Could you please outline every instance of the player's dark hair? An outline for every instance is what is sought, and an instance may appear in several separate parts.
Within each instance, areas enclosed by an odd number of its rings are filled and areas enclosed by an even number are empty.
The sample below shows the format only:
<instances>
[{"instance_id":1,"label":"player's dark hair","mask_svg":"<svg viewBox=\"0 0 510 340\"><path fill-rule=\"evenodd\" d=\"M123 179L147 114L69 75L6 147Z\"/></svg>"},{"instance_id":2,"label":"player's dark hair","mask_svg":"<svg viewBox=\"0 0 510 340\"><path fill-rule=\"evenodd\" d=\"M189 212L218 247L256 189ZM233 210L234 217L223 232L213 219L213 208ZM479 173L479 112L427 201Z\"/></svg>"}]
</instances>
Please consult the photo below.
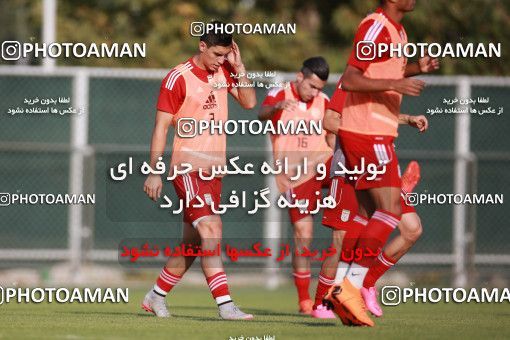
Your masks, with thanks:
<instances>
[{"instance_id":1,"label":"player's dark hair","mask_svg":"<svg viewBox=\"0 0 510 340\"><path fill-rule=\"evenodd\" d=\"M304 61L302 66L301 71L305 77L309 77L313 74L317 75L321 80L326 81L329 75L329 66L326 60L323 57L319 56L317 57L313 57L308 59Z\"/></svg>"},{"instance_id":2,"label":"player's dark hair","mask_svg":"<svg viewBox=\"0 0 510 340\"><path fill-rule=\"evenodd\" d=\"M216 30L205 30L204 34L201 35L200 40L206 43L207 47L216 46L222 46L227 47L232 45L232 34L222 33L222 30L218 29ZM224 23L215 20L206 25L212 24L216 27L224 26Z\"/></svg>"}]
</instances>

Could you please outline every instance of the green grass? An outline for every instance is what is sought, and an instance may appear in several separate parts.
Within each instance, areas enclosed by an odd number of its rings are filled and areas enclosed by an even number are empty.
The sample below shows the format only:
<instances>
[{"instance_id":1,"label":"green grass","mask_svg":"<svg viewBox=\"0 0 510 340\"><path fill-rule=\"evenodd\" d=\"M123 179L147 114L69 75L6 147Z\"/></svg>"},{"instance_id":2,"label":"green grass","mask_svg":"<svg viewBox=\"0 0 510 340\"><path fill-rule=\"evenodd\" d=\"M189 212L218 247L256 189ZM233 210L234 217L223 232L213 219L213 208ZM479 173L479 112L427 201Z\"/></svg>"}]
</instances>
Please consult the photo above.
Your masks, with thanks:
<instances>
[{"instance_id":1,"label":"green grass","mask_svg":"<svg viewBox=\"0 0 510 340\"><path fill-rule=\"evenodd\" d=\"M407 339L442 338L465 339L510 339L510 304L407 304L396 307L386 307L384 317L378 320L375 328L358 328L342 326L339 320L319 320L297 314L294 288L289 286L276 291L251 288L232 288L233 296L242 309L255 315L255 320L239 322L218 320L216 307L206 288L195 288L179 287L172 292L168 299L173 317L169 319L158 319L140 309L140 302L145 292L138 290L130 290L129 304L22 304L12 303L0 305L0 339L151 339L226 339L243 336L263 339L264 335L272 335L277 339L348 339Z\"/></svg>"}]
</instances>

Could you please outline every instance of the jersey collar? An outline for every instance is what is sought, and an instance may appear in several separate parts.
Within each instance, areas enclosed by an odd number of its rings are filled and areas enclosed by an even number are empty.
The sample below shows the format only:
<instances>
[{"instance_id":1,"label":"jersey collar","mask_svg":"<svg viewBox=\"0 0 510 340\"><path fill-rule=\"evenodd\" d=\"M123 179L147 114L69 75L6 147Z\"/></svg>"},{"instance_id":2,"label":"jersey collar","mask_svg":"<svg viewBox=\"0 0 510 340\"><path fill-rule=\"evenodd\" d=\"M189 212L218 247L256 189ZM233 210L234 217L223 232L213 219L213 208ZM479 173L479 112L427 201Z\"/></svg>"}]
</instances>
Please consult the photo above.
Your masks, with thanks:
<instances>
[{"instance_id":1,"label":"jersey collar","mask_svg":"<svg viewBox=\"0 0 510 340\"><path fill-rule=\"evenodd\" d=\"M193 60L193 57L187 60L191 63L192 67L191 72L201 80L207 83L208 81L208 77L212 77L214 74L214 72L210 72L206 70L202 69L195 64Z\"/></svg>"},{"instance_id":2,"label":"jersey collar","mask_svg":"<svg viewBox=\"0 0 510 340\"><path fill-rule=\"evenodd\" d=\"M312 98L310 101L306 102L302 101L302 100L299 95L295 86L294 82L290 82L291 91L295 99L299 102L304 103L306 104L306 108L309 109L311 106L315 98Z\"/></svg>"},{"instance_id":3,"label":"jersey collar","mask_svg":"<svg viewBox=\"0 0 510 340\"><path fill-rule=\"evenodd\" d=\"M380 8L377 8L375 12L378 13L382 13L395 28L399 31L402 29L402 24L398 23L393 20L384 12L383 8L379 7Z\"/></svg>"}]
</instances>

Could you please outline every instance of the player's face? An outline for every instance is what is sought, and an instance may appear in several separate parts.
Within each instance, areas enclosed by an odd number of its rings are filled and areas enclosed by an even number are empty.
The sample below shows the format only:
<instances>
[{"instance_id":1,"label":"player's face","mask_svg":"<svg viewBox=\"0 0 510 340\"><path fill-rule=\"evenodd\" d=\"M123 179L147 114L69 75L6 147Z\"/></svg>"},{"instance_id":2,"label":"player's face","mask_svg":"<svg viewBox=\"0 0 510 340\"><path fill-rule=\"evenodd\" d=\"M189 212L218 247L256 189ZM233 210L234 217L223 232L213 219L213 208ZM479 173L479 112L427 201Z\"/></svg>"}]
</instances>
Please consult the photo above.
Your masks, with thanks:
<instances>
[{"instance_id":1,"label":"player's face","mask_svg":"<svg viewBox=\"0 0 510 340\"><path fill-rule=\"evenodd\" d=\"M300 71L297 76L297 86L296 86L298 94L303 102L307 102L311 100L319 94L326 84L326 81L321 80L317 75L313 74L307 77L304 76Z\"/></svg>"},{"instance_id":2,"label":"player's face","mask_svg":"<svg viewBox=\"0 0 510 340\"><path fill-rule=\"evenodd\" d=\"M226 47L217 45L218 46L212 46L208 47L204 42L200 42L201 59L203 63L207 70L213 72L217 72L218 70L225 61L229 52L231 51L232 47L230 46Z\"/></svg>"},{"instance_id":3,"label":"player's face","mask_svg":"<svg viewBox=\"0 0 510 340\"><path fill-rule=\"evenodd\" d=\"M413 11L416 3L416 0L397 0L396 3L398 9L404 12L408 12Z\"/></svg>"}]
</instances>

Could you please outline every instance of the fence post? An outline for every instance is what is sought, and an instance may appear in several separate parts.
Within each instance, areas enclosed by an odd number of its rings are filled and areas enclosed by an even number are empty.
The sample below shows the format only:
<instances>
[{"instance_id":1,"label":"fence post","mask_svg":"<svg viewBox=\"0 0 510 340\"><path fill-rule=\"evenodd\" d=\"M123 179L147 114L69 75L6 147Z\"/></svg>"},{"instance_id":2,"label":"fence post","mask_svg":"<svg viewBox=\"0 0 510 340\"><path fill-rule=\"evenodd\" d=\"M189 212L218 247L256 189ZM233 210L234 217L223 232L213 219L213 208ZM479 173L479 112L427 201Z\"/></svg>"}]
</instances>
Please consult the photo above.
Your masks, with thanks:
<instances>
[{"instance_id":1,"label":"fence post","mask_svg":"<svg viewBox=\"0 0 510 340\"><path fill-rule=\"evenodd\" d=\"M467 109L468 113L460 113L455 115L455 142L454 151L455 155L454 176L454 184L453 188L454 194L466 195L467 191L467 177L470 153L470 122L469 104L460 104L461 100L470 98L471 94L471 86L469 77L460 77L457 85L456 96L459 100L458 109ZM466 248L466 236L467 210L465 205L453 205L453 253L454 257L453 280L453 287L465 287L467 283Z\"/></svg>"},{"instance_id":2,"label":"fence post","mask_svg":"<svg viewBox=\"0 0 510 340\"><path fill-rule=\"evenodd\" d=\"M470 286L475 286L477 277L476 266L476 242L477 220L476 222L477 214L477 205L475 204L469 206L468 210L467 225L466 261L467 271L467 284ZM473 153L469 163L469 181L468 192L471 194L477 194L478 190L478 159Z\"/></svg>"},{"instance_id":3,"label":"fence post","mask_svg":"<svg viewBox=\"0 0 510 340\"><path fill-rule=\"evenodd\" d=\"M85 157L88 152L88 133L89 113L88 109L89 97L89 77L86 70L79 68L73 79L72 102L74 108L78 110L83 109L83 113L79 114L72 114L70 124L70 143L71 149L69 179L69 194L83 194L85 177L84 168L84 163ZM68 237L69 257L72 270L72 281L78 284L81 279L81 267L83 259L82 243L83 231L83 205L75 204L77 205L69 205L68 222Z\"/></svg>"},{"instance_id":4,"label":"fence post","mask_svg":"<svg viewBox=\"0 0 510 340\"><path fill-rule=\"evenodd\" d=\"M94 245L95 219L95 205L87 205L83 207L82 228L82 257L84 261L90 258ZM84 155L85 159L84 170L85 174L84 179L84 193L95 193L96 165L96 160L97 156L93 147L87 148L88 152Z\"/></svg>"},{"instance_id":5,"label":"fence post","mask_svg":"<svg viewBox=\"0 0 510 340\"><path fill-rule=\"evenodd\" d=\"M271 290L279 288L280 282L279 275L280 271L279 266L275 256L281 236L281 212L279 208L275 205L279 196L279 192L274 179L272 176L266 176L265 181L266 187L270 188L270 194L269 196L271 204L265 215L264 228L264 237L267 243L267 245L272 251L273 256L267 258L266 267L266 288ZM268 138L266 138L265 151L266 161L270 163L272 159L271 144Z\"/></svg>"},{"instance_id":6,"label":"fence post","mask_svg":"<svg viewBox=\"0 0 510 340\"><path fill-rule=\"evenodd\" d=\"M56 0L43 0L43 24L42 41L48 45L56 41L56 33L57 11L57 4ZM56 59L48 57L42 59L43 66L45 70L52 70L56 63Z\"/></svg>"}]
</instances>

